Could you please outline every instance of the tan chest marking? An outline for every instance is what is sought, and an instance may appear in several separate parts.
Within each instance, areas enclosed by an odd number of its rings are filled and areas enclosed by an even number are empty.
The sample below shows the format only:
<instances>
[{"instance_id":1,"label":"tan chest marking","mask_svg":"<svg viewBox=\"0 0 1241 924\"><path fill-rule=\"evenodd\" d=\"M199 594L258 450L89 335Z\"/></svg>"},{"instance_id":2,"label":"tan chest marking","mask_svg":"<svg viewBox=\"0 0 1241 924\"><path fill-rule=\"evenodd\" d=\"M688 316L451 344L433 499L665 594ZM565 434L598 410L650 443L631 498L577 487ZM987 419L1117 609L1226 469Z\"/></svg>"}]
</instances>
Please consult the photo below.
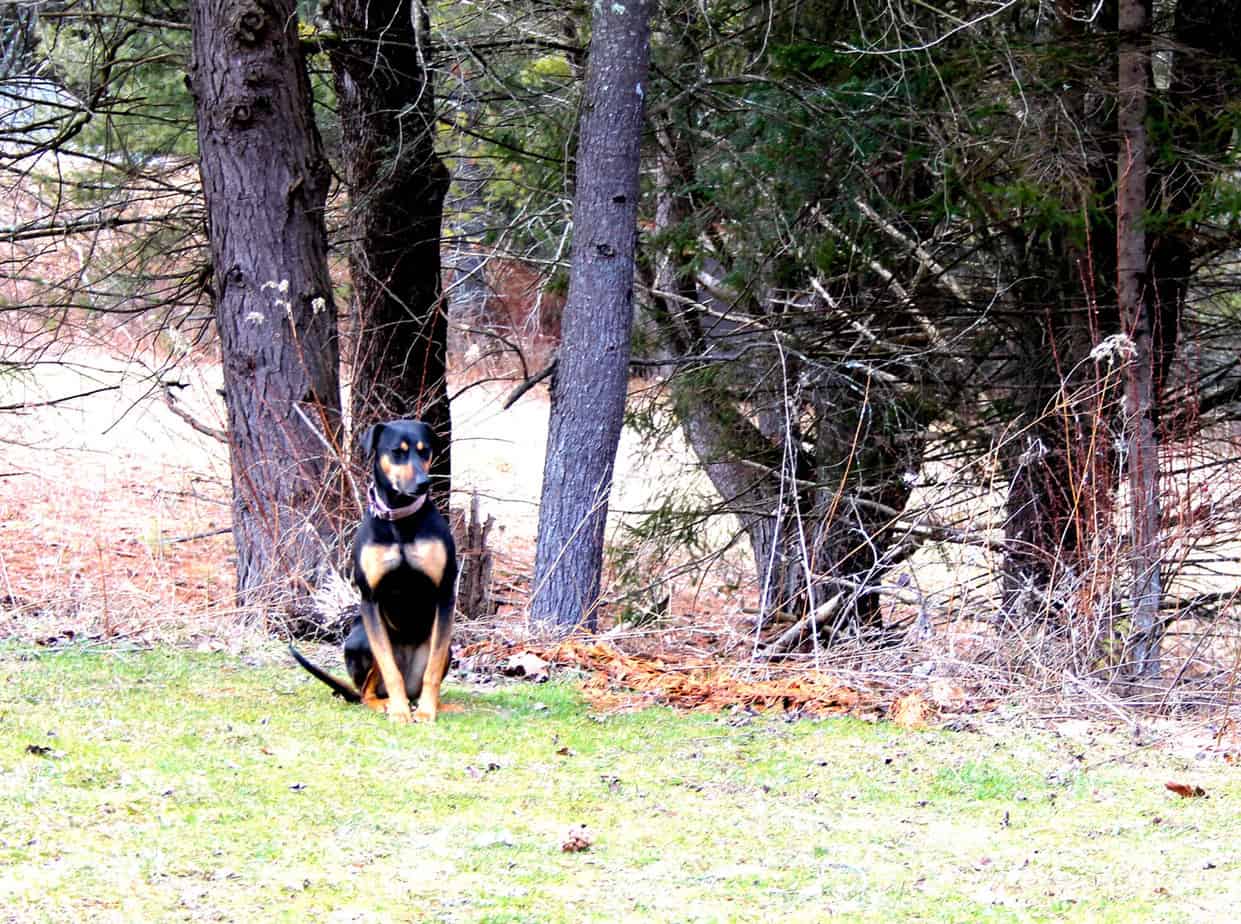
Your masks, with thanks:
<instances>
[{"instance_id":1,"label":"tan chest marking","mask_svg":"<svg viewBox=\"0 0 1241 924\"><path fill-rule=\"evenodd\" d=\"M394 544L387 545L377 544L370 544L363 547L359 555L359 560L362 572L367 584L372 590L376 588L384 575L398 567L402 561L401 546Z\"/></svg>"},{"instance_id":2,"label":"tan chest marking","mask_svg":"<svg viewBox=\"0 0 1241 924\"><path fill-rule=\"evenodd\" d=\"M438 587L443 577L447 562L447 552L444 544L438 540L428 539L424 539L405 544L402 548L405 559L411 567L423 572Z\"/></svg>"}]
</instances>

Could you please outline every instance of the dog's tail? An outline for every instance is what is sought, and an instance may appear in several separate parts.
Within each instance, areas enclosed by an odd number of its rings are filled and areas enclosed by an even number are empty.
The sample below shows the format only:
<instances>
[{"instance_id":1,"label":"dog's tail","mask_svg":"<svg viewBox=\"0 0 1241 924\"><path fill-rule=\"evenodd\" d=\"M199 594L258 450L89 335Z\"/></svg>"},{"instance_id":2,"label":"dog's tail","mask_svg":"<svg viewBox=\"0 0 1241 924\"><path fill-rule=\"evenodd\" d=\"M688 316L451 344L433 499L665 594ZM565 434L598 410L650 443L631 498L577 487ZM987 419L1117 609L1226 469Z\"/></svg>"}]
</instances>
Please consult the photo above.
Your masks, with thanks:
<instances>
[{"instance_id":1,"label":"dog's tail","mask_svg":"<svg viewBox=\"0 0 1241 924\"><path fill-rule=\"evenodd\" d=\"M299 652L294 646L289 644L289 652L298 663L313 676L331 688L335 694L351 703L361 703L361 695L349 685L341 681L311 662Z\"/></svg>"}]
</instances>

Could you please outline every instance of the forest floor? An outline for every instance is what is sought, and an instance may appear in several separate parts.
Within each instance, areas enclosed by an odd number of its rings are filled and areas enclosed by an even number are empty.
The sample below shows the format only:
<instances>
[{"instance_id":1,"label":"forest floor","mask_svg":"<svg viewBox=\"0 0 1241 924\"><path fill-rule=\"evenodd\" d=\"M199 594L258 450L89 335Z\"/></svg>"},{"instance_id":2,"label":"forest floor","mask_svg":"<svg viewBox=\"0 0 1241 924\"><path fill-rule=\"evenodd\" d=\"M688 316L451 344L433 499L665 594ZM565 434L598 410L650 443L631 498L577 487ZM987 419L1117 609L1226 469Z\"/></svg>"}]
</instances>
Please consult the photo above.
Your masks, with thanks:
<instances>
[{"instance_id":1,"label":"forest floor","mask_svg":"<svg viewBox=\"0 0 1241 924\"><path fill-rule=\"evenodd\" d=\"M1075 737L1013 721L980 725L972 731L921 730L845 717L789 722L736 709L713 715L656 707L621 713L592 709L569 682L449 685L446 712L435 726L400 726L331 698L320 684L265 657L71 645L58 650L9 644L0 653L0 921L239 921L243 920L545 922L620 921L1223 921L1241 903L1241 852L1235 837L1241 781L1233 767L1134 746L1126 735Z\"/></svg>"},{"instance_id":2,"label":"forest floor","mask_svg":"<svg viewBox=\"0 0 1241 924\"><path fill-rule=\"evenodd\" d=\"M27 407L0 415L0 638L51 648L76 643L131 646L168 644L241 656L263 648L274 627L270 614L240 612L234 607L229 472L225 445L193 429L166 405L152 379L177 381L176 406L208 427L224 427L218 364L185 356L166 370L167 352L130 345L107 351L66 346L28 374L1 379L0 405ZM609 558L614 603L602 618L602 647L542 650L546 661L603 678L592 695L629 688L649 702L776 709L799 714L838 713L844 703L858 715L898 713L911 725L957 723L998 708L1017 707L1029 718L1090 718L1155 739L1185 739L1176 750L1224 757L1241 750L1215 675L1198 699L1191 670L1157 714L1129 717L1103 683L1079 676L1066 677L1039 662L1043 638L1001 637L988 622L978 589L994 564L972 550L919 563L909 585L937 599L940 616L900 645L879 651L847 646L779 664L752 657L759 637L753 618L757 596L747 549L740 545L702 565L637 541L627 530L671 493L682 505L709 504L712 491L675 431L656 446L626 429L618 456L609 527L611 547L636 550L626 565ZM507 410L501 408L510 384L478 370L454 383L454 510L461 513L477 495L484 517L495 518L491 539L500 609L494 618L458 614L458 673L467 677L494 672L529 645L524 606L529 594L548 410L546 388L536 388ZM722 517L714 526L696 530L704 545L726 545L729 525ZM659 384L634 381L635 397ZM633 591L654 576L655 594ZM1225 667L1239 656L1224 650ZM1024 657L1020 671L1007 661Z\"/></svg>"},{"instance_id":3,"label":"forest floor","mask_svg":"<svg viewBox=\"0 0 1241 924\"><path fill-rule=\"evenodd\" d=\"M101 637L190 638L237 634L230 613L234 580L229 515L230 486L226 446L190 428L160 400L160 389L140 380L159 365L154 355L148 365L71 351L26 377L0 380L0 404L34 406L0 416L0 600L0 635L55 636L62 631ZM454 401L454 509L460 513L477 493L483 516L495 518L491 541L506 602L519 609L532 565L548 412L546 389L531 392L509 410L500 410L508 385L485 382L462 388ZM709 484L690 470L683 448L652 451L627 431L620 448L610 530L615 538L626 516L649 508L662 491L709 496ZM742 613L745 560L736 552L711 571L711 581L687 580L673 592L673 610L711 616L709 633ZM171 376L185 385L173 390L177 405L210 428L224 426L218 365L183 362Z\"/></svg>"},{"instance_id":4,"label":"forest floor","mask_svg":"<svg viewBox=\"0 0 1241 924\"><path fill-rule=\"evenodd\" d=\"M219 364L183 355L170 367L167 352L128 343L106 351L65 346L27 373L0 378L0 448L0 637L50 645L76 641L181 645L242 655L278 629L269 613L243 613L235 609L227 447L191 427L167 406L155 381L176 380L175 405L210 429L224 426ZM759 678L829 672L837 682L870 689L887 702L918 692L942 713L972 712L1015 700L1041 715L1090 714L1114 723L1120 712L1104 682L1083 675L1063 678L1054 639L999 634L992 619L995 554L970 545L927 544L888 584L907 586L932 604L926 623L889 604L912 628L904 644L877 651L846 645L778 665L753 657L762 630L769 638L773 627L755 625L757 590L745 543L696 562L697 549L672 549L636 538L631 528L670 497L683 508L709 508L713 492L674 429L657 445L627 428L620 443L609 523L611 604L602 618L604 637L627 653L659 658L677 672L713 660ZM483 516L495 519L490 538L500 611L493 618L459 613L459 642L495 642L493 662L528 641L524 607L529 596L548 411L547 388L536 388L507 410L501 408L511 382L479 369L454 381L453 508L459 516L477 495ZM1217 634L1205 644L1197 635L1168 641L1188 652L1177 689L1159 705L1231 740L1237 730L1216 707L1241 661L1239 641ZM690 531L701 548L727 546L733 525L724 517ZM635 399L659 384L634 381ZM1237 577L1215 577L1235 589Z\"/></svg>"}]
</instances>

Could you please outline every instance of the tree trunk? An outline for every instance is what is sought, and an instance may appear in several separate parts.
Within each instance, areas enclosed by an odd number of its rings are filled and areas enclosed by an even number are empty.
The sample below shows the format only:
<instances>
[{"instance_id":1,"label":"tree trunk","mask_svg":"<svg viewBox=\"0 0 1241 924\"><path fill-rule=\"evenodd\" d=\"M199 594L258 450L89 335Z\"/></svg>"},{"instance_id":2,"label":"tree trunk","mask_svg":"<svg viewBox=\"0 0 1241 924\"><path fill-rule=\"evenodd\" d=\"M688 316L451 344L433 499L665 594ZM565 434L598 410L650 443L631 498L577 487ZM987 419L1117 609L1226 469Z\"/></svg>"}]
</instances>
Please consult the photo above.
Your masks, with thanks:
<instances>
[{"instance_id":1,"label":"tree trunk","mask_svg":"<svg viewBox=\"0 0 1241 924\"><path fill-rule=\"evenodd\" d=\"M819 628L828 640L842 629L873 630L882 625L878 596L865 590L890 566L891 532L889 515L858 504L860 482L866 481L866 496L884 509L903 509L911 491L901 475L918 467L922 449L910 443L910 431L887 430L877 419L900 408L900 401L880 402L885 411L858 407L852 394L833 392L824 381L809 390L818 398L815 451L803 452L797 433L787 433L786 420L801 420L803 409L785 395L781 384L757 384L776 361L766 337L751 344L753 361L732 360L727 371L674 372L670 382L675 413L688 442L728 512L736 516L751 545L760 591L760 621L778 612L800 616L840 594L839 604ZM720 322L699 309L702 297L681 246L696 209L689 191L697 186L693 153L667 112L656 117L657 143L655 233L657 249L651 261L653 327L665 350L675 358L708 353L711 341L703 328ZM767 389L766 426L742 412L762 386ZM796 455L791 473L784 450L791 444ZM730 349L738 350L742 338L734 333ZM859 427L859 414L872 424ZM682 114L681 124L693 121Z\"/></svg>"},{"instance_id":2,"label":"tree trunk","mask_svg":"<svg viewBox=\"0 0 1241 924\"><path fill-rule=\"evenodd\" d=\"M1161 594L1158 475L1158 445L1155 423L1154 366L1152 301L1147 294L1147 253L1144 215L1146 206L1148 162L1146 128L1147 101L1150 84L1149 0L1121 0L1118 10L1119 37L1118 125L1121 147L1118 169L1117 210L1117 297L1120 314L1137 350L1127 370L1126 397L1127 462L1130 485L1133 571L1131 665L1136 676L1156 680L1160 674L1160 610Z\"/></svg>"},{"instance_id":3,"label":"tree trunk","mask_svg":"<svg viewBox=\"0 0 1241 924\"><path fill-rule=\"evenodd\" d=\"M1060 579L1084 574L1095 565L1096 537L1109 526L1117 482L1113 444L1105 433L1119 401L1119 385L1110 365L1088 362L1088 355L1101 340L1120 331L1115 308L1115 193L1118 150L1114 109L1097 105L1092 88L1109 80L1110 65L1098 55L1097 35L1115 32L1115 6L1105 4L1094 23L1086 22L1072 3L1060 0L1048 25L1048 40L1067 51L1056 60L1047 82L1060 87L1051 102L1090 144L1084 146L1076 190L1081 199L1065 199L1063 207L1084 217L1086 236L1062 227L1044 241L1037 232L1020 226L1011 232L1012 251L1020 261L1013 271L1016 303L1024 308L1011 319L1011 348L1020 359L1006 374L1005 398L1015 406L1000 453L1007 485L1003 577L1004 613L1019 622L1053 612L1067 620L1094 614L1092 594L1059 596Z\"/></svg>"},{"instance_id":4,"label":"tree trunk","mask_svg":"<svg viewBox=\"0 0 1241 924\"><path fill-rule=\"evenodd\" d=\"M1174 19L1172 72L1164 103L1151 121L1165 133L1152 148L1165 154L1150 165L1149 201L1160 213L1159 231L1148 236L1150 275L1146 296L1155 303L1150 309L1154 342L1154 387L1158 425L1164 418L1163 400L1170 368L1175 357L1194 261L1204 255L1200 231L1210 220L1193 214L1205 186L1222 171L1236 118L1228 109L1241 91L1241 4L1234 0L1178 0Z\"/></svg>"},{"instance_id":5,"label":"tree trunk","mask_svg":"<svg viewBox=\"0 0 1241 924\"><path fill-rule=\"evenodd\" d=\"M267 604L283 599L300 608L320 566L334 554L340 505L340 468L325 443L336 445L340 434L340 405L336 316L327 264L323 209L330 175L313 118L310 93L292 0L193 0L192 86L196 104L201 176L207 205L216 321L222 348L233 488L233 528L237 551L238 594L242 604Z\"/></svg>"},{"instance_id":6,"label":"tree trunk","mask_svg":"<svg viewBox=\"0 0 1241 924\"><path fill-rule=\"evenodd\" d=\"M1016 291L1028 314L1013 320L1012 350L1027 360L1016 363L1006 377L1006 392L1017 411L999 450L1007 485L1003 573L1003 613L1017 625L1050 615L1065 621L1094 614L1097 604L1091 592L1077 593L1095 582L1078 583L1098 562L1092 559L1112 519L1117 482L1114 449L1106 433L1118 400L1111 364L1088 362L1089 351L1103 336L1099 311L1081 292L1084 282L1073 270L1097 262L1062 239L1043 256L1033 256ZM1111 291L1113 272L1106 288Z\"/></svg>"},{"instance_id":7,"label":"tree trunk","mask_svg":"<svg viewBox=\"0 0 1241 924\"><path fill-rule=\"evenodd\" d=\"M433 458L431 472L436 495L445 503L449 497L451 425L446 380L448 318L441 288L440 241L444 199L450 182L447 169L435 150L435 102L428 62L429 18L423 0L332 0L327 12L340 37L330 50L342 128L342 158L350 199L350 266L353 289L351 337L347 359L352 370L351 425L355 435L380 419L421 418L440 436L443 443Z\"/></svg>"},{"instance_id":8,"label":"tree trunk","mask_svg":"<svg viewBox=\"0 0 1241 924\"><path fill-rule=\"evenodd\" d=\"M580 624L593 628L596 622L606 515L627 390L633 303L639 166L649 48L650 0L624 4L596 4L592 20L593 31L582 110L569 289L563 320L558 369L552 383L550 423L543 482L531 617L544 631L565 632Z\"/></svg>"}]
</instances>

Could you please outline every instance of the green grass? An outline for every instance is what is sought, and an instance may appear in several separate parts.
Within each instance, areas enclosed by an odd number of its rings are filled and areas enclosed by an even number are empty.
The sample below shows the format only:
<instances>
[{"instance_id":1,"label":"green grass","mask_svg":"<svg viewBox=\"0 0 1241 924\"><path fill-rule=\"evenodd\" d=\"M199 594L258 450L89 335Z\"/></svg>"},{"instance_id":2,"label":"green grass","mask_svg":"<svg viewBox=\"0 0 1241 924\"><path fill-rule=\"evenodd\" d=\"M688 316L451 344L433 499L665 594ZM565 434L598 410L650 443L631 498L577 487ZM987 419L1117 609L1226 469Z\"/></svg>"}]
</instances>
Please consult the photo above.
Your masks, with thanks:
<instances>
[{"instance_id":1,"label":"green grass","mask_svg":"<svg viewBox=\"0 0 1241 924\"><path fill-rule=\"evenodd\" d=\"M484 693L448 685L448 702L460 708L433 727L401 727L338 701L294 668L167 649L142 653L35 652L0 648L0 920L31 921L773 921L1179 921L1228 919L1241 897L1241 843L1236 838L1241 782L1223 765L1186 766L1158 752L1106 753L1055 738L996 728L985 734L914 732L845 719L797 723L677 714L660 708L622 716L595 716L568 685L512 686ZM583 821L596 839L587 853L560 851L569 826ZM1184 779L1206 786L1212 798L1180 800L1163 790L1164 779Z\"/></svg>"}]
</instances>

